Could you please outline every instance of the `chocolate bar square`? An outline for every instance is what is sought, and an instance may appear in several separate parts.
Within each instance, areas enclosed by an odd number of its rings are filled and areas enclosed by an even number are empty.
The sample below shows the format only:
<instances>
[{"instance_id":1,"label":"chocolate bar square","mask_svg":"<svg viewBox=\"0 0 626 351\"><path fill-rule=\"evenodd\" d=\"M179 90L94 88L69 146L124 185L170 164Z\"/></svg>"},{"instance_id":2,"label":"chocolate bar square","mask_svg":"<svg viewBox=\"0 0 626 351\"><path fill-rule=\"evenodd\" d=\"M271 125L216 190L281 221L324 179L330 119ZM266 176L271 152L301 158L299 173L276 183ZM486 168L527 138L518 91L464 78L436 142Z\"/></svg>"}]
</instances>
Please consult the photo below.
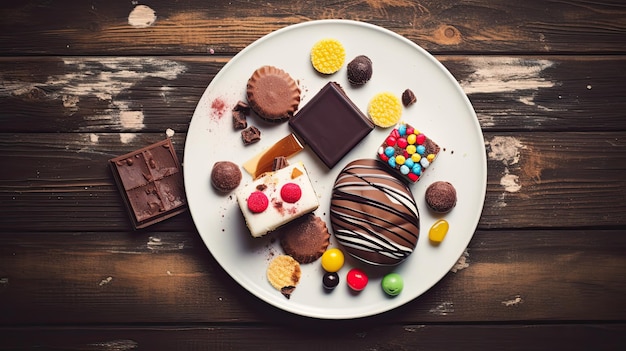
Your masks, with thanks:
<instances>
[{"instance_id":1,"label":"chocolate bar square","mask_svg":"<svg viewBox=\"0 0 626 351\"><path fill-rule=\"evenodd\" d=\"M132 152L109 160L113 175L134 228L139 229L164 220L185 211L187 208L181 167L170 139L164 140Z\"/></svg>"},{"instance_id":2,"label":"chocolate bar square","mask_svg":"<svg viewBox=\"0 0 626 351\"><path fill-rule=\"evenodd\" d=\"M315 152L328 168L332 168L367 135L374 129L374 125L349 98L341 87L336 82L329 82L298 112L290 119L289 124L296 135Z\"/></svg>"}]
</instances>

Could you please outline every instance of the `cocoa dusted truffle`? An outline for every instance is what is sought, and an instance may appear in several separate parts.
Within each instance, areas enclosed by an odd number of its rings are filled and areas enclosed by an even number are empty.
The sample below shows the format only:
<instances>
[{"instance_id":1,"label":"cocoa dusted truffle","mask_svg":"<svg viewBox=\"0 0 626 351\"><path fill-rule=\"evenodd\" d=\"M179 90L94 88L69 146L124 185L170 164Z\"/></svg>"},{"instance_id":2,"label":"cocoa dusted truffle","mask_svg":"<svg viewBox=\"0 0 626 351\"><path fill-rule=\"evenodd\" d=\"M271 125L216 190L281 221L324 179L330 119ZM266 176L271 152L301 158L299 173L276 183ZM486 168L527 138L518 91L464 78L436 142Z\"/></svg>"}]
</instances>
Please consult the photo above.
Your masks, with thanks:
<instances>
[{"instance_id":1,"label":"cocoa dusted truffle","mask_svg":"<svg viewBox=\"0 0 626 351\"><path fill-rule=\"evenodd\" d=\"M211 174L211 184L218 190L225 193L233 190L238 187L242 179L242 174L239 168L235 163L228 161L217 161L213 166Z\"/></svg>"},{"instance_id":2,"label":"cocoa dusted truffle","mask_svg":"<svg viewBox=\"0 0 626 351\"><path fill-rule=\"evenodd\" d=\"M363 85L370 80L373 72L372 65L372 61L368 57L364 55L360 55L353 59L347 66L347 70L348 78L349 82L353 85Z\"/></svg>"},{"instance_id":3,"label":"cocoa dusted truffle","mask_svg":"<svg viewBox=\"0 0 626 351\"><path fill-rule=\"evenodd\" d=\"M446 213L450 211L455 207L457 199L456 191L454 187L451 183L444 181L436 181L427 187L425 194L425 199L428 206L434 211L440 213Z\"/></svg>"}]
</instances>

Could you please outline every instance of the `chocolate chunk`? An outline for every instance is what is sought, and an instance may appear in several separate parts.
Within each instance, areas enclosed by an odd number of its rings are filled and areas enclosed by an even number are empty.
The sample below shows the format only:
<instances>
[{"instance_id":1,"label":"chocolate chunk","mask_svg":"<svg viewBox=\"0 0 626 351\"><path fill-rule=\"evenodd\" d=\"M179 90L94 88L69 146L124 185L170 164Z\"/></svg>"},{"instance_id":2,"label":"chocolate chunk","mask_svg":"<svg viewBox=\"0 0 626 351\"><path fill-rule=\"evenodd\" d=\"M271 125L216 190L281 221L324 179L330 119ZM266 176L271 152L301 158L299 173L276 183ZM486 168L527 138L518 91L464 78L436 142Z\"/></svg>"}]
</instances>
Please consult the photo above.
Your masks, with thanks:
<instances>
[{"instance_id":1,"label":"chocolate chunk","mask_svg":"<svg viewBox=\"0 0 626 351\"><path fill-rule=\"evenodd\" d=\"M232 112L233 121L233 125L234 129L238 130L247 128L247 117L242 111L234 110Z\"/></svg>"},{"instance_id":2,"label":"chocolate chunk","mask_svg":"<svg viewBox=\"0 0 626 351\"><path fill-rule=\"evenodd\" d=\"M329 82L290 120L289 124L297 136L305 142L329 168L333 167L367 135L374 129L374 125L349 98L340 86L334 82Z\"/></svg>"},{"instance_id":3,"label":"chocolate chunk","mask_svg":"<svg viewBox=\"0 0 626 351\"><path fill-rule=\"evenodd\" d=\"M406 107L415 103L416 101L416 97L413 92L409 89L406 89L402 94L402 102L405 107Z\"/></svg>"},{"instance_id":4,"label":"chocolate chunk","mask_svg":"<svg viewBox=\"0 0 626 351\"><path fill-rule=\"evenodd\" d=\"M244 145L249 145L253 143L258 142L261 138L261 133L259 129L254 126L251 126L241 131L241 134Z\"/></svg>"},{"instance_id":5,"label":"chocolate chunk","mask_svg":"<svg viewBox=\"0 0 626 351\"><path fill-rule=\"evenodd\" d=\"M289 164L286 157L282 156L280 156L273 159L272 171L276 171L281 169L287 167Z\"/></svg>"},{"instance_id":6,"label":"chocolate chunk","mask_svg":"<svg viewBox=\"0 0 626 351\"><path fill-rule=\"evenodd\" d=\"M246 116L248 116L250 113L250 109L249 105L246 102L239 100L235 106L234 105L233 111L237 111L241 112Z\"/></svg>"},{"instance_id":7,"label":"chocolate chunk","mask_svg":"<svg viewBox=\"0 0 626 351\"><path fill-rule=\"evenodd\" d=\"M161 221L183 212L187 209L182 173L179 162L170 139L162 141L132 152L109 160L113 175L134 228L139 229Z\"/></svg>"}]
</instances>

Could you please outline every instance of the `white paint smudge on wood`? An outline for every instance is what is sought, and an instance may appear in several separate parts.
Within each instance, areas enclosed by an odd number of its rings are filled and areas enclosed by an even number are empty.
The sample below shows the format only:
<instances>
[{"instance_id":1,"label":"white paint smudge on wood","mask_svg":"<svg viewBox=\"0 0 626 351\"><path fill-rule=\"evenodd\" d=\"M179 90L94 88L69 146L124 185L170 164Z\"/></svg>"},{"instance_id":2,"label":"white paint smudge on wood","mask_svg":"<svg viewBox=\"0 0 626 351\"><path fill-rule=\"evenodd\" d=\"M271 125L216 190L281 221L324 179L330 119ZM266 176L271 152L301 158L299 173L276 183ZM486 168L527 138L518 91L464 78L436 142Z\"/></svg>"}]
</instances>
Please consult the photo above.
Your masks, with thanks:
<instances>
[{"instance_id":1,"label":"white paint smudge on wood","mask_svg":"<svg viewBox=\"0 0 626 351\"><path fill-rule=\"evenodd\" d=\"M454 312L454 304L451 302L444 302L428 311L432 314L443 316L447 315Z\"/></svg>"},{"instance_id":2,"label":"white paint smudge on wood","mask_svg":"<svg viewBox=\"0 0 626 351\"><path fill-rule=\"evenodd\" d=\"M469 64L473 71L466 79L460 82L466 94L487 93L509 93L516 92L523 96L530 96L540 88L550 88L555 86L555 82L542 77L542 72L546 69L552 67L554 63L548 60L541 60L520 58L498 57L473 57L468 59Z\"/></svg>"},{"instance_id":3,"label":"white paint smudge on wood","mask_svg":"<svg viewBox=\"0 0 626 351\"><path fill-rule=\"evenodd\" d=\"M111 282L114 279L110 276L100 281L99 286L103 286Z\"/></svg>"},{"instance_id":4,"label":"white paint smudge on wood","mask_svg":"<svg viewBox=\"0 0 626 351\"><path fill-rule=\"evenodd\" d=\"M171 137L170 138L174 136L175 132L173 129L169 128L167 128L165 133L167 137Z\"/></svg>"},{"instance_id":5,"label":"white paint smudge on wood","mask_svg":"<svg viewBox=\"0 0 626 351\"><path fill-rule=\"evenodd\" d=\"M521 185L519 183L519 176L512 174L505 174L500 180L500 185L504 187L507 192L517 192L521 189Z\"/></svg>"},{"instance_id":6,"label":"white paint smudge on wood","mask_svg":"<svg viewBox=\"0 0 626 351\"><path fill-rule=\"evenodd\" d=\"M467 248L466 248L456 263L451 269L450 271L454 273L456 273L459 271L469 267L469 253Z\"/></svg>"},{"instance_id":7,"label":"white paint smudge on wood","mask_svg":"<svg viewBox=\"0 0 626 351\"><path fill-rule=\"evenodd\" d=\"M92 143L97 143L99 140L99 136L95 134L91 133L89 136L91 144Z\"/></svg>"},{"instance_id":8,"label":"white paint smudge on wood","mask_svg":"<svg viewBox=\"0 0 626 351\"><path fill-rule=\"evenodd\" d=\"M519 175L512 174L509 167L519 163L521 154L520 150L525 149L525 146L516 138L508 136L495 136L490 141L486 141L485 143L488 149L488 156L490 160L502 162L505 166L500 182L506 192L512 193L521 191L522 186L519 179ZM505 207L506 203L502 202L497 204L497 207Z\"/></svg>"},{"instance_id":9,"label":"white paint smudge on wood","mask_svg":"<svg viewBox=\"0 0 626 351\"><path fill-rule=\"evenodd\" d=\"M558 83L548 78L544 71L554 65L553 61L522 58L498 57L472 57L467 60L472 73L460 83L466 94L494 94L498 93L514 95L514 99L524 104L546 110L551 109L536 104L535 99L539 90L555 87ZM495 117L479 113L478 117L482 126L493 126Z\"/></svg>"},{"instance_id":10,"label":"white paint smudge on wood","mask_svg":"<svg viewBox=\"0 0 626 351\"><path fill-rule=\"evenodd\" d=\"M15 97L26 96L37 89L45 91L38 98L53 100L60 100L65 108L72 112L78 111L80 106L79 102L95 98L109 103L103 115L86 116L86 120L103 121L109 121L123 129L135 131L144 128L144 114L142 110L133 109L129 101L119 99L123 94L143 80L150 78L173 80L186 71L186 66L173 61L156 58L122 57L99 57L97 58L68 58L63 60L65 73L48 77L46 82L29 82L4 79L0 76L0 97Z\"/></svg>"},{"instance_id":11,"label":"white paint smudge on wood","mask_svg":"<svg viewBox=\"0 0 626 351\"><path fill-rule=\"evenodd\" d=\"M146 28L152 26L155 22L157 18L155 11L151 8L145 5L137 5L130 13L128 17L128 24L136 28Z\"/></svg>"},{"instance_id":12,"label":"white paint smudge on wood","mask_svg":"<svg viewBox=\"0 0 626 351\"><path fill-rule=\"evenodd\" d=\"M516 306L524 302L523 301L522 296L518 295L513 298L514 299L506 300L501 302L503 305L507 307Z\"/></svg>"},{"instance_id":13,"label":"white paint smudge on wood","mask_svg":"<svg viewBox=\"0 0 626 351\"><path fill-rule=\"evenodd\" d=\"M120 133L119 136L122 143L126 144L132 141L136 136L136 134L132 133Z\"/></svg>"}]
</instances>

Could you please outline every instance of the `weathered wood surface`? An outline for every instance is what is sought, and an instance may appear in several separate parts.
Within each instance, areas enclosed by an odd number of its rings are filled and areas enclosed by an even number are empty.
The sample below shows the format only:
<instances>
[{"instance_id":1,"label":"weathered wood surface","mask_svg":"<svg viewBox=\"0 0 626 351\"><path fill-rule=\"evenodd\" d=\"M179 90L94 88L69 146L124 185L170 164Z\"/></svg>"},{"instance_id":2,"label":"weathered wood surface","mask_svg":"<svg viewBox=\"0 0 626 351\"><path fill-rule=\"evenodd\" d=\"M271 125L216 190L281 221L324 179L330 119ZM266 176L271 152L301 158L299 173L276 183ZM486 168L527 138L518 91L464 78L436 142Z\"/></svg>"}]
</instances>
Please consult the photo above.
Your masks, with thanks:
<instances>
[{"instance_id":1,"label":"weathered wood surface","mask_svg":"<svg viewBox=\"0 0 626 351\"><path fill-rule=\"evenodd\" d=\"M442 349L530 349L619 350L626 344L626 98L626 4L622 1L413 1L399 0L333 1L150 1L8 1L0 2L0 156L4 166L0 180L0 350L31 349L112 350L155 349ZM219 266L201 241L188 212L144 230L132 231L105 161L171 135L181 158L188 126L198 100L216 73L241 49L266 34L290 24L329 18L361 20L391 29L429 50L450 70L470 98L484 133L488 165L487 194L477 233L453 270L431 290L405 306L378 316L351 321L321 321L292 315L261 302L234 282Z\"/></svg>"},{"instance_id":2,"label":"weathered wood surface","mask_svg":"<svg viewBox=\"0 0 626 351\"><path fill-rule=\"evenodd\" d=\"M453 1L366 0L362 1L238 1L220 0L214 1L154 2L147 4L152 11L140 11L131 16L135 4L131 1L86 2L78 3L70 0L25 2L15 0L3 2L0 12L0 55L40 54L69 55L101 54L108 55L149 54L205 54L212 50L217 54L230 56L260 37L285 26L310 20L338 18L365 21L388 28L414 41L428 50L436 52L458 52L477 51L489 53L497 52L572 53L624 52L626 37L626 4L618 0L597 2L584 0L566 1L527 0L513 3L505 0Z\"/></svg>"},{"instance_id":3,"label":"weathered wood surface","mask_svg":"<svg viewBox=\"0 0 626 351\"><path fill-rule=\"evenodd\" d=\"M186 131L198 100L212 79L229 59L222 57L187 57L183 56L161 57L105 57L0 57L0 115L3 132L58 132L125 131L162 132L169 128L181 132ZM531 131L610 131L626 129L626 98L626 87L623 83L626 79L626 56L485 56L471 55L455 56L436 56L452 73L469 96L484 130Z\"/></svg>"},{"instance_id":4,"label":"weathered wood surface","mask_svg":"<svg viewBox=\"0 0 626 351\"><path fill-rule=\"evenodd\" d=\"M625 225L626 220L626 137L624 132L576 132L498 133L484 132L488 162L487 194L479 229L505 229L534 227L573 228ZM28 231L51 230L127 230L131 228L107 164L109 159L165 138L164 133L12 133L0 134L0 156L10 168L0 174L0 212L6 215L0 220L0 230ZM156 230L180 230L192 231L194 227L188 213L152 227ZM182 160L185 134L176 132L173 137L174 146Z\"/></svg>"}]
</instances>

